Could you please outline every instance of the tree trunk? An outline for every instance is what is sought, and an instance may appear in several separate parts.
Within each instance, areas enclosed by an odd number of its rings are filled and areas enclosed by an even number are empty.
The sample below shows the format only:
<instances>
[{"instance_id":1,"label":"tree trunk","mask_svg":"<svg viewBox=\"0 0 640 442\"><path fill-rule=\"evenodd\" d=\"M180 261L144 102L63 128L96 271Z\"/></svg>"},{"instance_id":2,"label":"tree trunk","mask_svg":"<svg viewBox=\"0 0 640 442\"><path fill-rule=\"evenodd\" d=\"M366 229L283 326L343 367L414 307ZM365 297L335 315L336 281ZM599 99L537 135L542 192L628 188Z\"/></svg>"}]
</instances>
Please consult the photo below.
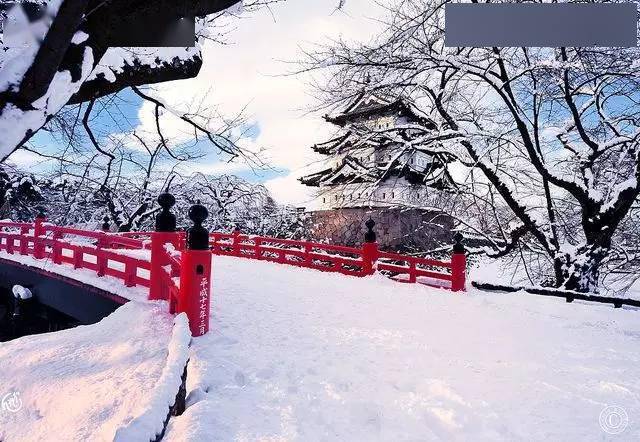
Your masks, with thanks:
<instances>
[{"instance_id":1,"label":"tree trunk","mask_svg":"<svg viewBox=\"0 0 640 442\"><path fill-rule=\"evenodd\" d=\"M577 248L574 254L565 253L563 254L558 254L554 260L554 266L556 281L556 286L559 288L581 292L598 292L598 286L601 264L609 252L609 247L604 247L600 245L585 245L587 246Z\"/></svg>"}]
</instances>

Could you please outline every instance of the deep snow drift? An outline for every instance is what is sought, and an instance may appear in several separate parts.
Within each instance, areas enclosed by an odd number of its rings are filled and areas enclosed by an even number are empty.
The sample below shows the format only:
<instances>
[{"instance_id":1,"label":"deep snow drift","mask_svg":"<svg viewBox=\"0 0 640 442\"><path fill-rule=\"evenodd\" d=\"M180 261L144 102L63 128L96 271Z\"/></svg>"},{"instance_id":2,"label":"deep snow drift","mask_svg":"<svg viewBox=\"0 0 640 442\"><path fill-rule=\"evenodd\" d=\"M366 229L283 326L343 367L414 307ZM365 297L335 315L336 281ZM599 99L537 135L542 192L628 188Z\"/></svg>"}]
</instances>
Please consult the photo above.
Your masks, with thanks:
<instances>
[{"instance_id":1,"label":"deep snow drift","mask_svg":"<svg viewBox=\"0 0 640 442\"><path fill-rule=\"evenodd\" d=\"M141 424L154 425L159 420L149 413L160 412L160 429L168 410L157 397L163 382L167 377L167 364L176 341L184 341L183 336L175 337L174 319L166 313L166 304L130 302L97 324L46 334L29 336L0 344L0 393L3 407L0 411L0 440L7 442L18 441L113 441L118 429L129 434L140 434ZM184 364L184 360L177 374L178 387ZM177 386L170 388L174 400ZM185 315L175 319L183 319L188 334Z\"/></svg>"},{"instance_id":2,"label":"deep snow drift","mask_svg":"<svg viewBox=\"0 0 640 442\"><path fill-rule=\"evenodd\" d=\"M253 440L602 440L611 437L599 425L599 415L608 404L625 408L630 423L617 440L640 440L640 312L596 304L567 304L562 300L524 294L485 294L475 291L463 294L394 282L382 277L359 279L263 262L233 258L214 257L212 333L193 341L188 381L188 409L183 416L171 419L165 441Z\"/></svg>"}]
</instances>

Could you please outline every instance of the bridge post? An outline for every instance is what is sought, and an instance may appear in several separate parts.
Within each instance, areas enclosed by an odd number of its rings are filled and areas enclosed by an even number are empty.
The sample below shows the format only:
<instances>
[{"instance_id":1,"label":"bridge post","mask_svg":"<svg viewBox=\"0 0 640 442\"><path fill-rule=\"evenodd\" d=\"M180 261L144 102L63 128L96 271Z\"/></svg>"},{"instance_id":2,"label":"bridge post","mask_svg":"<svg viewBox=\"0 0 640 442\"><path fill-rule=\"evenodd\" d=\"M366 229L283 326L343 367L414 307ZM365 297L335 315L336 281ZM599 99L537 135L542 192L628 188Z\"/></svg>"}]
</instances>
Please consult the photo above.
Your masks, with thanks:
<instances>
[{"instance_id":1,"label":"bridge post","mask_svg":"<svg viewBox=\"0 0 640 442\"><path fill-rule=\"evenodd\" d=\"M188 317L192 336L196 337L206 334L209 329L211 272L211 263L212 255L209 249L209 232L202 224L208 216L208 210L198 202L189 209L189 217L195 224L187 230L186 249L182 251L181 264L180 290L177 313L186 312Z\"/></svg>"},{"instance_id":2,"label":"bridge post","mask_svg":"<svg viewBox=\"0 0 640 442\"><path fill-rule=\"evenodd\" d=\"M232 242L233 246L233 252L235 256L241 256L240 239L241 230L237 225L234 229L232 234L233 236Z\"/></svg>"},{"instance_id":3,"label":"bridge post","mask_svg":"<svg viewBox=\"0 0 640 442\"><path fill-rule=\"evenodd\" d=\"M459 232L454 235L454 240L453 253L451 259L451 291L466 291L466 251L463 244L462 245L463 235Z\"/></svg>"},{"instance_id":4,"label":"bridge post","mask_svg":"<svg viewBox=\"0 0 640 442\"><path fill-rule=\"evenodd\" d=\"M101 230L106 233L110 232L110 220L109 216L105 215L103 219L103 222L101 226Z\"/></svg>"},{"instance_id":5,"label":"bridge post","mask_svg":"<svg viewBox=\"0 0 640 442\"><path fill-rule=\"evenodd\" d=\"M46 217L41 209L34 220L34 237L33 242L34 258L39 259L44 259L45 246L40 237L45 234L45 230L43 224L46 220Z\"/></svg>"},{"instance_id":6,"label":"bridge post","mask_svg":"<svg viewBox=\"0 0 640 442\"><path fill-rule=\"evenodd\" d=\"M164 249L166 243L175 243L176 239L176 217L170 210L175 204L175 197L166 191L158 196L157 201L161 208L161 212L156 216L155 223L155 231L151 235L151 259L150 282L150 287L148 299L153 300L168 300L169 295L167 289L164 285L161 277L162 273L162 267L168 264L166 261L166 252Z\"/></svg>"},{"instance_id":7,"label":"bridge post","mask_svg":"<svg viewBox=\"0 0 640 442\"><path fill-rule=\"evenodd\" d=\"M98 252L96 256L97 271L97 275L100 277L105 276L107 267L107 260L100 250L104 248L109 248L110 245L106 236L110 229L109 221L109 217L105 215L101 226L101 230L104 235L99 237L96 242L96 248Z\"/></svg>"},{"instance_id":8,"label":"bridge post","mask_svg":"<svg viewBox=\"0 0 640 442\"><path fill-rule=\"evenodd\" d=\"M375 267L378 257L378 246L376 234L373 229L375 225L375 221L371 218L364 224L367 228L367 232L365 234L365 241L362 248L363 270L363 275L372 275L375 271Z\"/></svg>"},{"instance_id":9,"label":"bridge post","mask_svg":"<svg viewBox=\"0 0 640 442\"><path fill-rule=\"evenodd\" d=\"M52 260L54 264L62 264L62 254L61 247L58 241L62 238L62 234L57 230L53 230L52 241Z\"/></svg>"},{"instance_id":10,"label":"bridge post","mask_svg":"<svg viewBox=\"0 0 640 442\"><path fill-rule=\"evenodd\" d=\"M19 253L22 255L27 255L27 249L28 243L25 237L28 235L30 229L26 226L22 226L20 229L20 235L19 240L20 238L19 247Z\"/></svg>"}]
</instances>

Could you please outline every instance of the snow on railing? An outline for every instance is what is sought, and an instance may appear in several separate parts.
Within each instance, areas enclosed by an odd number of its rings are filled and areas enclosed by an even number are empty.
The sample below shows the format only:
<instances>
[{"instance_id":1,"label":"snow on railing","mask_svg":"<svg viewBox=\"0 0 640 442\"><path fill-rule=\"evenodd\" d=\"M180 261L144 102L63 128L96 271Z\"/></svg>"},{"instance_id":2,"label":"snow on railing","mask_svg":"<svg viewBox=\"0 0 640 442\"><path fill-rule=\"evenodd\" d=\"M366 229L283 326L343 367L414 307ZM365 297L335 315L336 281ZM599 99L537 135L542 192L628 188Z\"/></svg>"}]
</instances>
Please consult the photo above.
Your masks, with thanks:
<instances>
[{"instance_id":1,"label":"snow on railing","mask_svg":"<svg viewBox=\"0 0 640 442\"><path fill-rule=\"evenodd\" d=\"M200 309L199 299L202 295L201 280L203 275L197 274L197 267L191 268L190 264L201 251L188 249L184 239L184 233L174 232L152 232L150 241L99 231L91 231L68 227L61 227L45 223L43 218L37 218L33 224L0 221L0 250L10 255L28 255L39 260L48 260L59 265L70 264L76 269L87 269L96 272L97 276L109 276L121 279L126 287L141 286L149 289L149 299L168 300L170 313L186 312L190 320L191 331L194 336L199 336L208 332L209 320L209 274L204 275L207 281L206 292L207 304ZM193 280L198 280L198 291L194 287ZM184 270L183 261L188 263L188 271ZM208 251L204 252L210 262ZM206 306L206 315L201 314Z\"/></svg>"},{"instance_id":2,"label":"snow on railing","mask_svg":"<svg viewBox=\"0 0 640 442\"><path fill-rule=\"evenodd\" d=\"M0 222L0 249L10 254L30 255L37 259L49 259L55 264L70 264L77 269L88 269L94 271L100 276L106 275L121 279L126 287L139 286L150 287L150 264L149 260L128 256L119 250L140 250L146 248L142 241L123 238L103 232L88 231L66 227L59 227L44 223L42 218L38 218L34 224L6 222Z\"/></svg>"},{"instance_id":3,"label":"snow on railing","mask_svg":"<svg viewBox=\"0 0 640 442\"><path fill-rule=\"evenodd\" d=\"M121 279L127 287L140 286L149 288L148 299L168 301L170 314L186 312L193 337L208 333L210 308L211 254L247 258L361 277L380 272L400 282L419 283L461 291L465 291L466 257L461 235L457 233L450 262L379 251L374 230L375 223L371 218L365 223L367 230L362 247L351 247L243 234L237 230L230 234L216 232L209 234L202 224L208 215L206 208L198 204L191 207L188 214L195 225L185 232L175 232L175 216L169 211L175 202L174 196L164 193L158 199L162 210L156 218L156 232L134 232L120 234L57 226L46 223L44 217L39 217L32 223L0 221L0 249L8 254L30 255L37 259L49 259L55 264L70 264L77 269L89 269L101 276L110 276ZM106 219L103 230L109 230Z\"/></svg>"},{"instance_id":4,"label":"snow on railing","mask_svg":"<svg viewBox=\"0 0 640 442\"><path fill-rule=\"evenodd\" d=\"M242 234L237 230L230 234L214 232L210 234L210 247L213 254L240 257L261 260L360 277L369 275L377 271L387 274L397 281L411 283L417 282L438 287L449 288L455 291L465 291L466 255L461 243L462 237L457 237L451 262L409 256L396 253L391 253L378 250L373 229L375 224L371 219L367 234L370 240L365 242L361 248L325 244L307 241L290 240Z\"/></svg>"},{"instance_id":5,"label":"snow on railing","mask_svg":"<svg viewBox=\"0 0 640 442\"><path fill-rule=\"evenodd\" d=\"M316 243L304 241L286 240L268 237L246 235L237 233L227 234L214 232L210 236L210 246L213 254L250 258L315 269L330 272L335 272L355 276L366 276L362 249Z\"/></svg>"}]
</instances>

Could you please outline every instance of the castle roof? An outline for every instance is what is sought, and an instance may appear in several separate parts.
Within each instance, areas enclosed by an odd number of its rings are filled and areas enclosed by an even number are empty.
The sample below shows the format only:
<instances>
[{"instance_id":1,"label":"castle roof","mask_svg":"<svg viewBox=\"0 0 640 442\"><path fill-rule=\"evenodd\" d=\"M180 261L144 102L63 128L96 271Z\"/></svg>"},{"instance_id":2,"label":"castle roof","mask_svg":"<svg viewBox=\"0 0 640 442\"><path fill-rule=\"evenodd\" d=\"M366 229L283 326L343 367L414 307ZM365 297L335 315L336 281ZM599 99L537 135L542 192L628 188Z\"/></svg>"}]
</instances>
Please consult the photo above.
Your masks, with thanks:
<instances>
[{"instance_id":1,"label":"castle roof","mask_svg":"<svg viewBox=\"0 0 640 442\"><path fill-rule=\"evenodd\" d=\"M370 91L362 90L346 108L333 115L325 115L324 119L329 122L344 127L347 123L373 115L378 115L390 113L397 113L405 117L410 121L430 126L435 126L429 118L412 104L403 98L399 98L385 97L381 95Z\"/></svg>"},{"instance_id":2,"label":"castle roof","mask_svg":"<svg viewBox=\"0 0 640 442\"><path fill-rule=\"evenodd\" d=\"M377 180L375 171L370 168L365 167L358 159L348 156L346 156L337 167L329 168L323 170L300 178L301 182L306 185L315 186L337 184L342 184L348 182L369 182Z\"/></svg>"},{"instance_id":3,"label":"castle roof","mask_svg":"<svg viewBox=\"0 0 640 442\"><path fill-rule=\"evenodd\" d=\"M381 150L394 149L398 142L395 137L385 131L371 131L366 118L392 116L403 117L407 120L393 130L408 140L414 136L413 124L435 129L435 123L408 101L402 98L386 97L362 90L345 109L332 116L325 116L326 120L343 128L339 134L330 140L314 145L313 150L321 154L340 158L338 163L317 172L302 177L298 180L305 185L319 187L355 183L380 183L392 177L403 177L411 184L420 184L435 187L450 187L451 181L445 168L446 158L438 158L435 162L422 166L422 171L412 164L405 164L401 159L397 158L387 163L376 162L363 164L357 154L365 149Z\"/></svg>"},{"instance_id":4,"label":"castle roof","mask_svg":"<svg viewBox=\"0 0 640 442\"><path fill-rule=\"evenodd\" d=\"M411 184L420 184L438 188L450 188L453 182L448 172L444 162L437 162L431 163L422 170L409 165L398 159L393 160L390 164L382 166L366 167L357 159L347 155L340 162L337 166L324 169L315 173L304 176L298 179L303 184L315 187L354 183L371 183L382 182L391 177L403 177Z\"/></svg>"}]
</instances>

